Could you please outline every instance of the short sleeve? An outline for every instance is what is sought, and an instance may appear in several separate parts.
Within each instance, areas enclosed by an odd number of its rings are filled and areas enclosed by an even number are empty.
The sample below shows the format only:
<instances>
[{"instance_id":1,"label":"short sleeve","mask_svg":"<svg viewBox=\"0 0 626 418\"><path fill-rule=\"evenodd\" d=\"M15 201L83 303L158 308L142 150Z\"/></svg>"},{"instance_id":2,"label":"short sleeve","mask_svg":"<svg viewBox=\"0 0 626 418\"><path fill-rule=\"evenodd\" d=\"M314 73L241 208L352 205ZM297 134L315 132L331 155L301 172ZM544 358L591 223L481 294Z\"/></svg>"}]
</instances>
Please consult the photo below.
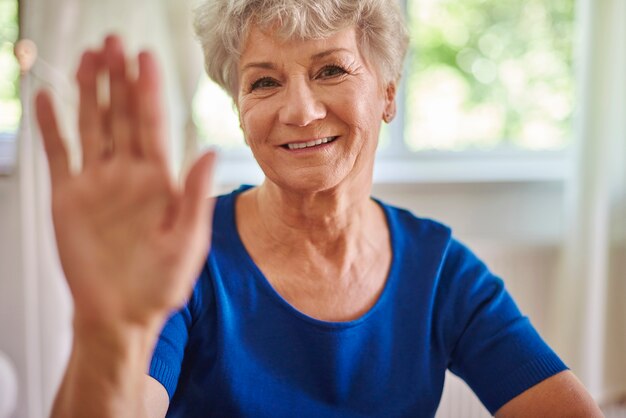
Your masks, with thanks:
<instances>
[{"instance_id":1,"label":"short sleeve","mask_svg":"<svg viewBox=\"0 0 626 418\"><path fill-rule=\"evenodd\" d=\"M180 374L186 345L189 338L190 329L193 321L192 308L191 306L196 295L197 289L197 285L189 302L181 309L173 313L166 322L157 341L150 364L149 371L149 375L161 383L165 388L171 401L175 392Z\"/></svg>"},{"instance_id":2,"label":"short sleeve","mask_svg":"<svg viewBox=\"0 0 626 418\"><path fill-rule=\"evenodd\" d=\"M550 376L567 369L565 365L544 341L532 325L527 317L523 316L507 291L502 280L492 274L474 254L461 244L453 240L446 254L442 274L442 292L447 340L450 344L449 369L467 382L492 415L508 401Z\"/></svg>"}]
</instances>

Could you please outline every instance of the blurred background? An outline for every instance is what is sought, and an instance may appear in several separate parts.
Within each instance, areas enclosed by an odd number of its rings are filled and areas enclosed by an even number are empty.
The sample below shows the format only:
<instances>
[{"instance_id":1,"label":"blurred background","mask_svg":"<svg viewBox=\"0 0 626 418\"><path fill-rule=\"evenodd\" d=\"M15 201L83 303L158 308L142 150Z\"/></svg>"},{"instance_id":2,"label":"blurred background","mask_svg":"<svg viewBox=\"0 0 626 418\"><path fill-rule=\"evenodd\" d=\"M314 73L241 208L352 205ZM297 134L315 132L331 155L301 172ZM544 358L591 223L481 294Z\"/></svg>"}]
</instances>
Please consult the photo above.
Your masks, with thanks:
<instances>
[{"instance_id":1,"label":"blurred background","mask_svg":"<svg viewBox=\"0 0 626 418\"><path fill-rule=\"evenodd\" d=\"M525 313L590 390L609 416L626 416L623 406L626 398L626 236L626 1L614 0L401 0L410 29L411 45L398 97L398 117L381 132L373 195L445 223L501 276ZM49 183L46 164L32 112L32 94L42 86L53 93L74 165L80 158L76 128L77 93L72 78L82 50L97 46L108 32L120 33L132 53L146 48L156 52L163 69L170 130L170 154L173 173L178 176L204 148L220 148L220 162L214 192L225 192L242 183L258 184L263 178L244 142L232 100L203 74L201 53L191 31L191 11L196 0L108 0L0 0L0 417L46 417L69 354L71 339L71 302L57 258L49 211ZM489 415L462 382L450 374L437 417L480 417Z\"/></svg>"}]
</instances>

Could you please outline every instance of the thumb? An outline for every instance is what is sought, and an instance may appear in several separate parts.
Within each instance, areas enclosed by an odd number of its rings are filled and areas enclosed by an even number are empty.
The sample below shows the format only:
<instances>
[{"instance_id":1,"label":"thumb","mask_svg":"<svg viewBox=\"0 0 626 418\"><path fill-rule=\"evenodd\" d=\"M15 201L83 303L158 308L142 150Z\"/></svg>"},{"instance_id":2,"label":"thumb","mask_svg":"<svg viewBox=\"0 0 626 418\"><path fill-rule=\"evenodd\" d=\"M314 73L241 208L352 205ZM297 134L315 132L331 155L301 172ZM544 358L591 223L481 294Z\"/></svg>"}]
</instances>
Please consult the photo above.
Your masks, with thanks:
<instances>
[{"instance_id":1,"label":"thumb","mask_svg":"<svg viewBox=\"0 0 626 418\"><path fill-rule=\"evenodd\" d=\"M186 178L181 207L178 216L179 216L178 223L180 227L188 232L191 230L202 226L203 221L207 222L210 218L210 211L212 211L212 204L213 200L208 198L210 194L213 178L216 156L215 151L208 151L197 159L190 170Z\"/></svg>"}]
</instances>

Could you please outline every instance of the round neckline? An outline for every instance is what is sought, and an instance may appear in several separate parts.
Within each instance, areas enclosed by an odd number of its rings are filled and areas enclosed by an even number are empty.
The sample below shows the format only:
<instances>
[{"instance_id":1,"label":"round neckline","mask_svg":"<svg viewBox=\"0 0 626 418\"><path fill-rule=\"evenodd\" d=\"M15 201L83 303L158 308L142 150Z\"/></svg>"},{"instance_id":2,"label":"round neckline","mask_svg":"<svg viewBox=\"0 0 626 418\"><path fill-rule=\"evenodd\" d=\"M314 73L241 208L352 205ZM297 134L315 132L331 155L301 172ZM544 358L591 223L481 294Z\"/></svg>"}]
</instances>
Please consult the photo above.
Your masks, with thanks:
<instances>
[{"instance_id":1,"label":"round neckline","mask_svg":"<svg viewBox=\"0 0 626 418\"><path fill-rule=\"evenodd\" d=\"M377 199L371 199L382 208L385 218L389 233L391 250L391 262L383 289L373 306L361 316L353 320L345 321L325 321L306 314L296 308L283 297L271 284L253 260L242 240L237 226L236 211L236 202L240 194L254 187L249 185L243 185L231 193L230 207L224 208L229 211L230 219L229 226L232 230L231 236L237 251L241 256L242 261L246 264L261 287L274 303L280 306L293 316L298 319L325 330L337 330L351 328L366 322L378 312L384 306L392 290L397 273L398 263L395 243L397 234L389 212L389 208Z\"/></svg>"}]
</instances>

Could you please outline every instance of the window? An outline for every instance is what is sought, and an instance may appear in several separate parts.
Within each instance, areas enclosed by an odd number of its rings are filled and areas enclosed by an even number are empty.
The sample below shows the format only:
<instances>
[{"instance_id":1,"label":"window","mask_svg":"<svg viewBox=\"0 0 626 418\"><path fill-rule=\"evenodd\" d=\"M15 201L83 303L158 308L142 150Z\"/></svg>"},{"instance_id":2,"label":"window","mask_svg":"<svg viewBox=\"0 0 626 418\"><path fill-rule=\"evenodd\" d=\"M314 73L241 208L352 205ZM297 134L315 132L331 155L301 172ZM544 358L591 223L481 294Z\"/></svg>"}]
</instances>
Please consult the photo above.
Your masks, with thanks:
<instances>
[{"instance_id":1,"label":"window","mask_svg":"<svg viewBox=\"0 0 626 418\"><path fill-rule=\"evenodd\" d=\"M18 37L18 2L14 0L0 0L0 134L16 133L21 115L21 108L19 96L19 68L13 52L14 44Z\"/></svg>"},{"instance_id":2,"label":"window","mask_svg":"<svg viewBox=\"0 0 626 418\"><path fill-rule=\"evenodd\" d=\"M15 139L21 116L21 106L19 96L19 68L13 52L14 44L18 37L18 0L0 0L0 174L11 173L14 164L15 154Z\"/></svg>"},{"instance_id":3,"label":"window","mask_svg":"<svg viewBox=\"0 0 626 418\"><path fill-rule=\"evenodd\" d=\"M459 159L471 154L487 160L495 155L522 155L534 159L535 163L524 166L528 174L538 168L536 163L550 153L536 151L559 151L567 148L572 131L571 126L574 100L573 51L575 0L403 0L411 37L411 43L398 98L399 116L391 125L383 125L378 156L388 159L399 157L415 172L420 156L446 155L458 163ZM235 110L224 92L208 80L202 80L194 104L194 115L203 143L207 145L218 145L229 155L240 155L244 146ZM555 161L549 158L543 165L549 172L544 175L553 179L564 165L550 167ZM508 163L500 160L498 170L507 170Z\"/></svg>"},{"instance_id":4,"label":"window","mask_svg":"<svg viewBox=\"0 0 626 418\"><path fill-rule=\"evenodd\" d=\"M240 128L237 112L231 98L216 84L211 81L205 74L199 84L192 106L193 118L197 128L199 137L204 145L211 146L216 146L225 151L235 152L242 149L245 145L243 138L243 133Z\"/></svg>"}]
</instances>

